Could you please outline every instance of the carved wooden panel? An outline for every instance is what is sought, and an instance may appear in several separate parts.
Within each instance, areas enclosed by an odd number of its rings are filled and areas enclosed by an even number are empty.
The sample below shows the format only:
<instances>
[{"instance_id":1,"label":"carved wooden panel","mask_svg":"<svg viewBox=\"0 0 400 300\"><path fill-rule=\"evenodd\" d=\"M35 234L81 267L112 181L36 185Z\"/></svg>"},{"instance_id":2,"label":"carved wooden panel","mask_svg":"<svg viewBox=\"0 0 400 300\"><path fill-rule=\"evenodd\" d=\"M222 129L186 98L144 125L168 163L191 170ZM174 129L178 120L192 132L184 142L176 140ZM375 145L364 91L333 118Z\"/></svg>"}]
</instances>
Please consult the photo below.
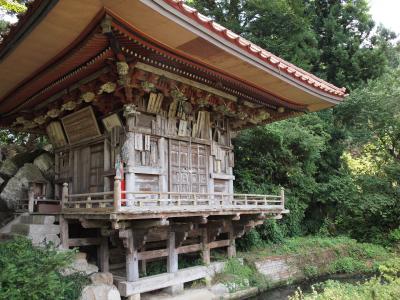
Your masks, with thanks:
<instances>
[{"instance_id":1,"label":"carved wooden panel","mask_svg":"<svg viewBox=\"0 0 400 300\"><path fill-rule=\"evenodd\" d=\"M208 165L209 147L208 145L196 144L185 141L171 140L170 141L170 190L174 192L208 192Z\"/></svg>"},{"instance_id":2,"label":"carved wooden panel","mask_svg":"<svg viewBox=\"0 0 400 300\"><path fill-rule=\"evenodd\" d=\"M136 174L135 178L136 190L138 191L145 192L143 191L150 192L155 192L159 191L159 177L158 175L144 174Z\"/></svg>"},{"instance_id":3,"label":"carved wooden panel","mask_svg":"<svg viewBox=\"0 0 400 300\"><path fill-rule=\"evenodd\" d=\"M53 145L55 147L59 147L63 146L67 144L67 140L66 139L60 122L54 121L49 124L46 129L48 137L49 137L50 141Z\"/></svg>"},{"instance_id":4,"label":"carved wooden panel","mask_svg":"<svg viewBox=\"0 0 400 300\"><path fill-rule=\"evenodd\" d=\"M68 140L70 144L72 144L83 140L100 136L101 134L98 127L97 121L94 115L92 108L89 106L67 116L62 118L62 122L67 135Z\"/></svg>"},{"instance_id":5,"label":"carved wooden panel","mask_svg":"<svg viewBox=\"0 0 400 300\"><path fill-rule=\"evenodd\" d=\"M227 180L218 179L214 179L214 192L217 193L228 193L228 187L229 181Z\"/></svg>"}]
</instances>

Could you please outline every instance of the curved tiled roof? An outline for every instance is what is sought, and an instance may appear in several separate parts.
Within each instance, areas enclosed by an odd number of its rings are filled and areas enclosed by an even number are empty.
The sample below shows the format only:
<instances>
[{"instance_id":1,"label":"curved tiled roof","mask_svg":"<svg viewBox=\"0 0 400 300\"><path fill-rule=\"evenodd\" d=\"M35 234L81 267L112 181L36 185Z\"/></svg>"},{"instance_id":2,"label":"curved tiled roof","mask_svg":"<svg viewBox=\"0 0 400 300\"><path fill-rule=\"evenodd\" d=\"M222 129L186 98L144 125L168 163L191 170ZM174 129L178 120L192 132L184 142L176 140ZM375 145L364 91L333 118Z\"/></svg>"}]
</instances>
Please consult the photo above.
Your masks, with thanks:
<instances>
[{"instance_id":1,"label":"curved tiled roof","mask_svg":"<svg viewBox=\"0 0 400 300\"><path fill-rule=\"evenodd\" d=\"M212 19L203 15L193 8L185 4L183 0L162 0L166 3L181 13L190 18L205 28L244 50L248 53L267 63L280 72L284 72L285 73L299 82L320 90L325 93L340 97L344 97L346 94L346 88L339 88L321 79L286 61L254 44L228 29L212 20Z\"/></svg>"}]
</instances>

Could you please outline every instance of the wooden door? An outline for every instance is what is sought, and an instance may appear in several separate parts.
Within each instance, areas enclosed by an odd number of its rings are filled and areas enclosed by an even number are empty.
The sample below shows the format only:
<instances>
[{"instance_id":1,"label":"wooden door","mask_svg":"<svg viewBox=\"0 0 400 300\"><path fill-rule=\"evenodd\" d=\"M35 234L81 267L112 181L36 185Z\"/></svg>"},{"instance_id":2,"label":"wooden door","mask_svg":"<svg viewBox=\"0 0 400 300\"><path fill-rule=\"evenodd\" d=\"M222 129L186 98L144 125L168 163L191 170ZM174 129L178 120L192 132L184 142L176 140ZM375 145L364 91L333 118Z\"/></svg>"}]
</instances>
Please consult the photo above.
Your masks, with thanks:
<instances>
[{"instance_id":1,"label":"wooden door","mask_svg":"<svg viewBox=\"0 0 400 300\"><path fill-rule=\"evenodd\" d=\"M208 193L208 159L210 151L210 147L207 145L197 144L184 141L174 140L171 139L169 145L170 154L169 157L170 191L175 192L195 192Z\"/></svg>"},{"instance_id":2,"label":"wooden door","mask_svg":"<svg viewBox=\"0 0 400 300\"><path fill-rule=\"evenodd\" d=\"M95 144L96 145L87 146L74 150L74 163L73 186L73 192L78 193L99 192L103 191L104 179L103 180L104 164L104 147L103 143Z\"/></svg>"}]
</instances>

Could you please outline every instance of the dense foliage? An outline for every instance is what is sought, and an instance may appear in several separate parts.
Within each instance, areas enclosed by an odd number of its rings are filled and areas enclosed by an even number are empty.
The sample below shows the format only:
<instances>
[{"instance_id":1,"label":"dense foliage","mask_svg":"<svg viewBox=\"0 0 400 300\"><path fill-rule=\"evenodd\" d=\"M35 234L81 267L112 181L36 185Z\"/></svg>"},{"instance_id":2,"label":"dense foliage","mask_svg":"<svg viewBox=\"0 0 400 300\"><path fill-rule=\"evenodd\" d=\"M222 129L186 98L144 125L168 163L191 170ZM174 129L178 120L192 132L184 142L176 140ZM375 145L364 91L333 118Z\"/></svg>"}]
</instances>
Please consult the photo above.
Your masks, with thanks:
<instances>
[{"instance_id":1,"label":"dense foliage","mask_svg":"<svg viewBox=\"0 0 400 300\"><path fill-rule=\"evenodd\" d=\"M271 1L249 0L193 0L189 2L202 12L268 50L339 86L346 86L351 93L343 104L329 110L244 131L234 141L236 160L236 190L243 192L277 192L280 185L285 187L290 212L278 225L272 221L247 235L239 245L245 249L264 240L276 242L282 241L284 237L312 233L333 235L344 233L359 239L388 243L400 225L399 179L400 175L399 146L400 137L399 124L399 90L400 82L399 69L399 46L394 43L395 34L381 26L375 27L366 0L281 0Z\"/></svg>"},{"instance_id":2,"label":"dense foliage","mask_svg":"<svg viewBox=\"0 0 400 300\"><path fill-rule=\"evenodd\" d=\"M60 270L70 264L74 255L74 251L59 252L50 245L44 248L33 247L31 241L22 237L6 242L0 243L0 299L15 300L25 299L40 300L69 300L78 299L82 288L89 281L82 275L78 274L66 276L61 275Z\"/></svg>"}]
</instances>

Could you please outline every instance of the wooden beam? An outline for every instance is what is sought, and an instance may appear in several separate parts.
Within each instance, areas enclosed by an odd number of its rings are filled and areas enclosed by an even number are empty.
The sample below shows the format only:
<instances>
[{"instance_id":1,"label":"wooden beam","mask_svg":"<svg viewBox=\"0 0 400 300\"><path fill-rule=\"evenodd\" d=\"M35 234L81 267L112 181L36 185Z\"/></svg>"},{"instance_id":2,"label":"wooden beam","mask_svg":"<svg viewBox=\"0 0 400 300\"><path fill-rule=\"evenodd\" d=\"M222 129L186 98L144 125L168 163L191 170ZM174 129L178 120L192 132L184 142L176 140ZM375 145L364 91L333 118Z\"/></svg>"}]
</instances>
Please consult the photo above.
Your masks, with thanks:
<instances>
[{"instance_id":1,"label":"wooden beam","mask_svg":"<svg viewBox=\"0 0 400 300\"><path fill-rule=\"evenodd\" d=\"M186 253L197 252L202 250L202 245L200 244L194 244L190 245L182 246L176 249L177 254L182 254Z\"/></svg>"},{"instance_id":2,"label":"wooden beam","mask_svg":"<svg viewBox=\"0 0 400 300\"><path fill-rule=\"evenodd\" d=\"M85 218L80 218L79 220L83 228L97 228L108 227L108 223L107 221L97 220L88 220Z\"/></svg>"},{"instance_id":3,"label":"wooden beam","mask_svg":"<svg viewBox=\"0 0 400 300\"><path fill-rule=\"evenodd\" d=\"M218 241L214 241L209 243L209 248L211 249L225 247L229 246L230 243L229 240L220 240Z\"/></svg>"},{"instance_id":4,"label":"wooden beam","mask_svg":"<svg viewBox=\"0 0 400 300\"><path fill-rule=\"evenodd\" d=\"M221 262L213 262L209 267L205 266L199 266L187 268L178 271L174 273L165 273L157 275L141 278L135 282L128 282L123 278L116 276L113 277L117 283L121 296L126 297L132 295L143 293L176 285L181 284L188 282L215 275L215 274L223 271L225 263Z\"/></svg>"},{"instance_id":5,"label":"wooden beam","mask_svg":"<svg viewBox=\"0 0 400 300\"><path fill-rule=\"evenodd\" d=\"M158 227L167 226L169 225L169 221L165 218L161 218L158 220L141 220L137 222L133 222L132 224L132 228L135 229L145 229L153 227Z\"/></svg>"},{"instance_id":6,"label":"wooden beam","mask_svg":"<svg viewBox=\"0 0 400 300\"><path fill-rule=\"evenodd\" d=\"M138 259L141 260L148 260L156 258L165 257L169 256L168 255L168 250L166 249L159 249L157 250L149 250L141 252L138 253Z\"/></svg>"},{"instance_id":7,"label":"wooden beam","mask_svg":"<svg viewBox=\"0 0 400 300\"><path fill-rule=\"evenodd\" d=\"M83 246L100 245L101 243L101 238L95 237L91 237L93 238L77 238L69 239L68 241L69 247L78 247Z\"/></svg>"}]
</instances>

